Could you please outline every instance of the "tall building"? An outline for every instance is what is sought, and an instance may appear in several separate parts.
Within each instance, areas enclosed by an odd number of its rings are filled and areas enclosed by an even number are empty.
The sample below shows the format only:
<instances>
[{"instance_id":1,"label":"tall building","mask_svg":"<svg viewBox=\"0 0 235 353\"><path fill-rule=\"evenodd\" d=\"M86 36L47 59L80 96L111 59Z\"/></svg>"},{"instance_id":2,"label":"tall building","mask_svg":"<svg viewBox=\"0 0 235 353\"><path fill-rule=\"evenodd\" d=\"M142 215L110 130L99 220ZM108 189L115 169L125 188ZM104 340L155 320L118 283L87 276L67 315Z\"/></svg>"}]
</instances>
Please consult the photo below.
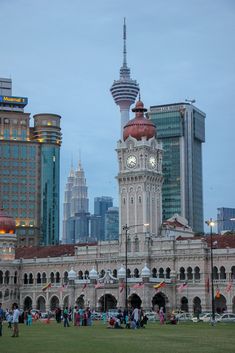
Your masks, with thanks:
<instances>
[{"instance_id":1,"label":"tall building","mask_svg":"<svg viewBox=\"0 0 235 353\"><path fill-rule=\"evenodd\" d=\"M28 102L27 97L16 97L11 95L11 80L7 79L0 79L0 93L5 94L0 96L0 197L3 207L7 213L12 215L16 220L17 245L55 244L59 243L59 177L61 136L60 127L60 116L53 114L40 114L34 115L34 126L30 128L30 114L23 111Z\"/></svg>"},{"instance_id":2,"label":"tall building","mask_svg":"<svg viewBox=\"0 0 235 353\"><path fill-rule=\"evenodd\" d=\"M142 102L138 101L135 107L132 111L135 112L135 118L131 120L125 125L123 133L123 141L119 141L117 145L117 150L119 165L119 173L117 177L119 188L120 223L119 234L122 234L122 228L124 224L131 228L128 235L137 237L133 239L129 238L130 242L139 242L142 240L137 236L143 232L147 232L143 224L148 224L148 233L154 236L159 234L162 221L162 210L161 206L162 202L162 148L160 143L156 140L155 135L156 129L154 124L144 116L145 109ZM127 241L124 236L122 243L123 245Z\"/></svg>"},{"instance_id":3,"label":"tall building","mask_svg":"<svg viewBox=\"0 0 235 353\"><path fill-rule=\"evenodd\" d=\"M160 105L150 107L149 116L157 127L157 139L162 142L163 148L163 174L164 180L162 192L162 200L163 220L167 220L175 214L179 214L187 219L194 232L200 233L204 231L203 212L203 192L202 169L202 143L205 142L205 114L193 105L188 103L178 103L174 104Z\"/></svg>"},{"instance_id":4,"label":"tall building","mask_svg":"<svg viewBox=\"0 0 235 353\"><path fill-rule=\"evenodd\" d=\"M217 208L217 223L218 233L224 232L226 231L230 231L234 232L235 228L235 208L230 208L220 207L222 208Z\"/></svg>"},{"instance_id":5,"label":"tall building","mask_svg":"<svg viewBox=\"0 0 235 353\"><path fill-rule=\"evenodd\" d=\"M71 243L84 241L89 235L89 208L88 189L86 183L85 174L80 161L79 160L78 168L75 172L72 166L70 172L65 188L63 223L63 232L62 243Z\"/></svg>"},{"instance_id":6,"label":"tall building","mask_svg":"<svg viewBox=\"0 0 235 353\"><path fill-rule=\"evenodd\" d=\"M118 240L119 236L119 208L117 207L109 207L105 215L105 240L107 241L114 240Z\"/></svg>"},{"instance_id":7,"label":"tall building","mask_svg":"<svg viewBox=\"0 0 235 353\"><path fill-rule=\"evenodd\" d=\"M127 64L126 40L126 27L125 20L124 18L123 33L123 63L120 69L120 76L119 80L115 80L110 90L114 100L116 104L120 107L121 117L121 138L122 140L123 128L129 120L129 113L130 107L135 101L139 91L139 86L136 80L132 80L130 76L130 70Z\"/></svg>"},{"instance_id":8,"label":"tall building","mask_svg":"<svg viewBox=\"0 0 235 353\"><path fill-rule=\"evenodd\" d=\"M110 207L113 207L113 201L112 197L106 196L102 196L100 197L96 197L94 200L94 216L99 216L101 217L100 220L98 218L98 223L100 224L99 228L97 225L97 229L101 230L100 231L100 233L96 235L97 240L105 240L105 215Z\"/></svg>"}]
</instances>

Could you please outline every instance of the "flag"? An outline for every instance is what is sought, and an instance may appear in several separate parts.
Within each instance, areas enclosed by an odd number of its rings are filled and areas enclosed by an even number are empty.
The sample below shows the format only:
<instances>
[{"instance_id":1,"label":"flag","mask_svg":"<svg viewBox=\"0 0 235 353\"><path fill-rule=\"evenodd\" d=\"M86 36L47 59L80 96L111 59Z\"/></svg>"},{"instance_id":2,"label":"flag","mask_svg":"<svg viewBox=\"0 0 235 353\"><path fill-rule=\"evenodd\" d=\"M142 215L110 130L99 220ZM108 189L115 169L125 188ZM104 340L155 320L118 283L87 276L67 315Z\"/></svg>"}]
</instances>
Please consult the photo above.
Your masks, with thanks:
<instances>
[{"instance_id":1,"label":"flag","mask_svg":"<svg viewBox=\"0 0 235 353\"><path fill-rule=\"evenodd\" d=\"M182 283L182 284L178 286L177 291L180 293L181 292L188 287L188 283L186 282Z\"/></svg>"},{"instance_id":2,"label":"flag","mask_svg":"<svg viewBox=\"0 0 235 353\"><path fill-rule=\"evenodd\" d=\"M208 276L205 280L205 284L206 292L209 293L210 289L210 281Z\"/></svg>"},{"instance_id":3,"label":"flag","mask_svg":"<svg viewBox=\"0 0 235 353\"><path fill-rule=\"evenodd\" d=\"M126 284L122 283L121 284L119 287L120 294L121 293L122 293L125 287L125 285Z\"/></svg>"},{"instance_id":4,"label":"flag","mask_svg":"<svg viewBox=\"0 0 235 353\"><path fill-rule=\"evenodd\" d=\"M87 287L87 283L86 282L83 286L82 290L83 290Z\"/></svg>"},{"instance_id":5,"label":"flag","mask_svg":"<svg viewBox=\"0 0 235 353\"><path fill-rule=\"evenodd\" d=\"M220 298L221 294L219 288L217 287L215 296L218 300Z\"/></svg>"},{"instance_id":6,"label":"flag","mask_svg":"<svg viewBox=\"0 0 235 353\"><path fill-rule=\"evenodd\" d=\"M132 286L133 289L144 288L144 283L138 283Z\"/></svg>"},{"instance_id":7,"label":"flag","mask_svg":"<svg viewBox=\"0 0 235 353\"><path fill-rule=\"evenodd\" d=\"M165 281L163 281L153 286L153 288L157 289L165 287L166 285Z\"/></svg>"},{"instance_id":8,"label":"flag","mask_svg":"<svg viewBox=\"0 0 235 353\"><path fill-rule=\"evenodd\" d=\"M232 288L232 281L228 282L228 283L225 290L228 294L231 290Z\"/></svg>"},{"instance_id":9,"label":"flag","mask_svg":"<svg viewBox=\"0 0 235 353\"><path fill-rule=\"evenodd\" d=\"M65 291L64 290L65 288L66 290L67 286L68 285L64 284L59 288L60 293L61 292Z\"/></svg>"},{"instance_id":10,"label":"flag","mask_svg":"<svg viewBox=\"0 0 235 353\"><path fill-rule=\"evenodd\" d=\"M42 289L42 291L46 291L48 289L52 287L52 286L51 282L47 283Z\"/></svg>"},{"instance_id":11,"label":"flag","mask_svg":"<svg viewBox=\"0 0 235 353\"><path fill-rule=\"evenodd\" d=\"M96 289L100 288L104 288L104 284L99 282L94 286Z\"/></svg>"}]
</instances>

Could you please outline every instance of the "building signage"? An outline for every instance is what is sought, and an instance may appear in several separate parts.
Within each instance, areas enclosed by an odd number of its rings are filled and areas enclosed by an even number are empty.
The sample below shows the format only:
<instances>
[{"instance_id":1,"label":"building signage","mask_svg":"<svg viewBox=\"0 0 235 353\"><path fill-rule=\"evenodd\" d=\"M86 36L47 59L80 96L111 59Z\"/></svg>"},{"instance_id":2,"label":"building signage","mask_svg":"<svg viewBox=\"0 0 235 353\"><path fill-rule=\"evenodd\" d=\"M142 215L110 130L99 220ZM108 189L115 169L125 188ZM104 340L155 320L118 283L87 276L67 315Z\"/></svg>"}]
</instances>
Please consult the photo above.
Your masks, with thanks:
<instances>
[{"instance_id":1,"label":"building signage","mask_svg":"<svg viewBox=\"0 0 235 353\"><path fill-rule=\"evenodd\" d=\"M20 97L6 96L0 96L0 103L12 104L25 105L28 103L28 99L24 97Z\"/></svg>"}]
</instances>

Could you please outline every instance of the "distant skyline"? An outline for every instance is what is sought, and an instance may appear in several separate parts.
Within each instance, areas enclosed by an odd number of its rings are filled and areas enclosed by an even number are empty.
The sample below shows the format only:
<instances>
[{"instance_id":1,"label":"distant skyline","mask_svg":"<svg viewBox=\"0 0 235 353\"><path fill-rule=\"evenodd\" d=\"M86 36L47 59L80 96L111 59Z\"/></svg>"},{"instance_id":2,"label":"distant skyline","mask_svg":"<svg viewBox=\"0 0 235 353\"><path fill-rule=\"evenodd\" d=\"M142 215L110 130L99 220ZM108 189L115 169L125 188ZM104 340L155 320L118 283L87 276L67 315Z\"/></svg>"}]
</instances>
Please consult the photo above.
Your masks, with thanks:
<instances>
[{"instance_id":1,"label":"distant skyline","mask_svg":"<svg viewBox=\"0 0 235 353\"><path fill-rule=\"evenodd\" d=\"M87 181L91 212L94 198L98 196L110 196L114 198L114 204L118 205L118 188L116 178L118 167L115 149L120 133L120 113L112 98L109 90L114 80L119 78L119 70L122 64L122 32L123 18L126 17L127 29L127 63L131 70L131 77L139 83L142 100L147 108L153 105L182 102L186 99L195 99L197 107L206 113L206 142L203 147L204 219L216 218L217 207L235 207L235 190L234 185L235 165L234 161L235 141L234 137L235 125L235 109L234 100L235 72L234 68L235 56L234 40L235 32L235 2L231 0L164 1L114 0L84 1L40 0L0 0L1 53L0 60L0 77L11 77L13 82L13 95L29 97L29 103L25 111L31 113L31 117L37 113L55 113L61 115L63 139L61 150L61 210L63 205L64 189L72 158L76 167L79 159L79 150Z\"/></svg>"}]
</instances>

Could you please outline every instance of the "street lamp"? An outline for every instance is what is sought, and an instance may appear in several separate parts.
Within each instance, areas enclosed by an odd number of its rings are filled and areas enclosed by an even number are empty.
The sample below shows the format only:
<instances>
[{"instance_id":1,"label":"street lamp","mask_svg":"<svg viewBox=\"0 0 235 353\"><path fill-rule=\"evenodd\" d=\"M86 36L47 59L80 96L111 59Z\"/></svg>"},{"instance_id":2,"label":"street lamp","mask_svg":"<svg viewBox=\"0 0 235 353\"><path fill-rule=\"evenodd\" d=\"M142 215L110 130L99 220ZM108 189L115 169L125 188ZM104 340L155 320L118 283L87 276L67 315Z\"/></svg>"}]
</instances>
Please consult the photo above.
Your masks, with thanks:
<instances>
[{"instance_id":1,"label":"street lamp","mask_svg":"<svg viewBox=\"0 0 235 353\"><path fill-rule=\"evenodd\" d=\"M210 250L211 274L211 296L212 314L212 319L211 324L214 325L215 319L215 305L214 290L214 286L213 269L213 244L212 233L212 229L215 224L211 217L210 220L209 220L205 222L210 228Z\"/></svg>"},{"instance_id":2,"label":"street lamp","mask_svg":"<svg viewBox=\"0 0 235 353\"><path fill-rule=\"evenodd\" d=\"M127 238L129 229L140 226L144 226L146 227L150 225L147 223L143 224L131 225L129 227L126 223L122 228L124 232L125 230L125 308L127 312L128 310L128 299L127 282Z\"/></svg>"}]
</instances>

